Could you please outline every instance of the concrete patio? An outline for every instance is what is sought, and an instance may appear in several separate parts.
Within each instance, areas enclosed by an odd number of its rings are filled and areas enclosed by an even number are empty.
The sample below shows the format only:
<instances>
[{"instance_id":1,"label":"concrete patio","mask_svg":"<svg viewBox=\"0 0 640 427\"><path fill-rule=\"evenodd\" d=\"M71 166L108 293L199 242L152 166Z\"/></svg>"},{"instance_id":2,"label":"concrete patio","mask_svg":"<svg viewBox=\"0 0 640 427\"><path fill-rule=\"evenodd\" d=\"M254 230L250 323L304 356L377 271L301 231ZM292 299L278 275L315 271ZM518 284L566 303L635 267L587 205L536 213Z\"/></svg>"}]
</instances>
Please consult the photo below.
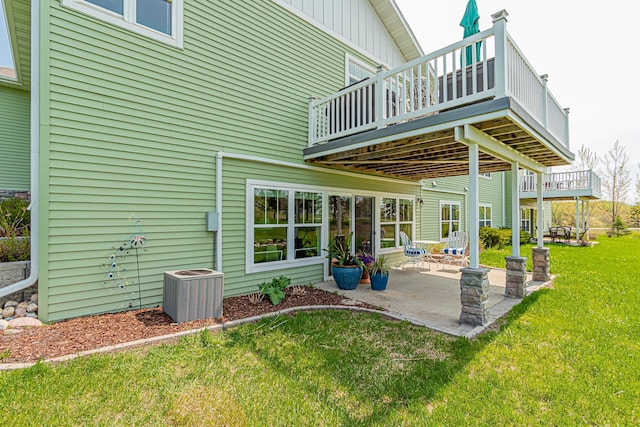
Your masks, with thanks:
<instances>
[{"instance_id":1,"label":"concrete patio","mask_svg":"<svg viewBox=\"0 0 640 427\"><path fill-rule=\"evenodd\" d=\"M400 315L414 323L452 335L471 337L485 329L488 325L476 327L460 323L461 304L460 299L460 280L461 274L458 267L430 270L404 267L391 269L389 281L386 291L375 291L367 284L361 284L354 290L340 290L333 280L315 284L318 288L338 293L348 298L378 306L392 313ZM506 271L499 269L491 269L488 276L490 284L489 299L489 325L505 314L522 299L505 298ZM544 283L531 281L531 274L527 274L527 294L536 290Z\"/></svg>"}]
</instances>

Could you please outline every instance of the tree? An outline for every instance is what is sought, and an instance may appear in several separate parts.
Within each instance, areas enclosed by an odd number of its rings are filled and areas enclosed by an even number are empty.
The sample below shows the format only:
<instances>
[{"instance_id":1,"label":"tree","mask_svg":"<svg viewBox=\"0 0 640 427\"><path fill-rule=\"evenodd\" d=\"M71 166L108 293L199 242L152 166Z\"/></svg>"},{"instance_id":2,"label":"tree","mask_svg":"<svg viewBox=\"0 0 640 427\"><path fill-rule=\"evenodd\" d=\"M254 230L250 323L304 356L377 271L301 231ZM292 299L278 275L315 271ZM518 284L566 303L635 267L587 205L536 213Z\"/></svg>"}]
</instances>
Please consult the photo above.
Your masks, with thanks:
<instances>
[{"instance_id":1,"label":"tree","mask_svg":"<svg viewBox=\"0 0 640 427\"><path fill-rule=\"evenodd\" d=\"M570 169L575 171L588 170L596 170L600 162L597 153L593 152L587 147L583 144L578 151L577 155L575 160L570 167Z\"/></svg>"},{"instance_id":2,"label":"tree","mask_svg":"<svg viewBox=\"0 0 640 427\"><path fill-rule=\"evenodd\" d=\"M640 173L638 172L636 172L636 182L635 186L636 196L636 205L640 204ZM638 168L640 171L640 163L638 163Z\"/></svg>"},{"instance_id":3,"label":"tree","mask_svg":"<svg viewBox=\"0 0 640 427\"><path fill-rule=\"evenodd\" d=\"M611 201L611 206L610 215L612 224L619 215L621 204L625 202L630 190L631 182L630 174L626 167L629 160L625 147L621 145L616 141L612 149L605 154L604 161L604 169L602 183L603 191L606 198Z\"/></svg>"},{"instance_id":4,"label":"tree","mask_svg":"<svg viewBox=\"0 0 640 427\"><path fill-rule=\"evenodd\" d=\"M630 218L630 225L636 228L640 227L640 203L637 203L637 204L631 207L629 216Z\"/></svg>"}]
</instances>

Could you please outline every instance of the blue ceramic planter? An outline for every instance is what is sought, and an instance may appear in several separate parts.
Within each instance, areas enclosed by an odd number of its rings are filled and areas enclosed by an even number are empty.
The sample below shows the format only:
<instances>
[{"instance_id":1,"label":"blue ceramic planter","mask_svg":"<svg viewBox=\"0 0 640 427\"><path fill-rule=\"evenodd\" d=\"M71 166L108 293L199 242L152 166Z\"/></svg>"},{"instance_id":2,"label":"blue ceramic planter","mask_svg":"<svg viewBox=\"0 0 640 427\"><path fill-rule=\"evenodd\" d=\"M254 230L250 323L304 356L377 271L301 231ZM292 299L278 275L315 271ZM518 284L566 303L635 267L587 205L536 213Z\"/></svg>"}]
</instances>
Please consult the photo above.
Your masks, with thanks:
<instances>
[{"instance_id":1,"label":"blue ceramic planter","mask_svg":"<svg viewBox=\"0 0 640 427\"><path fill-rule=\"evenodd\" d=\"M352 290L357 287L362 275L362 267L354 266L332 266L331 269L333 277L338 287L343 290Z\"/></svg>"},{"instance_id":2,"label":"blue ceramic planter","mask_svg":"<svg viewBox=\"0 0 640 427\"><path fill-rule=\"evenodd\" d=\"M381 291L386 289L388 283L389 275L388 271L385 275L378 273L374 274L376 275L371 275L371 289Z\"/></svg>"}]
</instances>

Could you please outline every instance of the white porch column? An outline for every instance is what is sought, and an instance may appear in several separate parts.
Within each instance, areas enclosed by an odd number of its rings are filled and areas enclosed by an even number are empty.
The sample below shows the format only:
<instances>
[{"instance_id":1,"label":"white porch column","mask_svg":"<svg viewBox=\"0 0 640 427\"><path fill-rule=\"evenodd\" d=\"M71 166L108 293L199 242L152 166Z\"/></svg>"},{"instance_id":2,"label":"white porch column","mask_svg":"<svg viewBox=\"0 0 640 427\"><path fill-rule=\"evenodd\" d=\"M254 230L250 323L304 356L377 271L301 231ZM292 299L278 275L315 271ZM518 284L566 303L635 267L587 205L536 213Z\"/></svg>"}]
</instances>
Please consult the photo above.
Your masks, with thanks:
<instances>
[{"instance_id":1,"label":"white porch column","mask_svg":"<svg viewBox=\"0 0 640 427\"><path fill-rule=\"evenodd\" d=\"M543 236L544 238L544 221L543 198L543 179L544 175L541 171L536 174L537 180L537 233L536 237L537 241L537 248L544 248Z\"/></svg>"},{"instance_id":2,"label":"white porch column","mask_svg":"<svg viewBox=\"0 0 640 427\"><path fill-rule=\"evenodd\" d=\"M509 91L507 84L507 33L506 26L508 13L504 10L502 10L492 15L493 24L495 33L495 89L496 93L494 97L498 98L505 97Z\"/></svg>"},{"instance_id":3,"label":"white porch column","mask_svg":"<svg viewBox=\"0 0 640 427\"><path fill-rule=\"evenodd\" d=\"M580 199L577 197L575 198L576 202L576 241L578 240L578 236L580 232L580 224L579 205Z\"/></svg>"},{"instance_id":4,"label":"white porch column","mask_svg":"<svg viewBox=\"0 0 640 427\"><path fill-rule=\"evenodd\" d=\"M520 205L519 192L520 194L519 166L519 162L514 162L511 167L512 177L512 257L520 257Z\"/></svg>"},{"instance_id":5,"label":"white porch column","mask_svg":"<svg viewBox=\"0 0 640 427\"><path fill-rule=\"evenodd\" d=\"M479 145L475 142L469 142L469 226L470 268L475 269L479 269L479 187L478 183L479 167Z\"/></svg>"}]
</instances>

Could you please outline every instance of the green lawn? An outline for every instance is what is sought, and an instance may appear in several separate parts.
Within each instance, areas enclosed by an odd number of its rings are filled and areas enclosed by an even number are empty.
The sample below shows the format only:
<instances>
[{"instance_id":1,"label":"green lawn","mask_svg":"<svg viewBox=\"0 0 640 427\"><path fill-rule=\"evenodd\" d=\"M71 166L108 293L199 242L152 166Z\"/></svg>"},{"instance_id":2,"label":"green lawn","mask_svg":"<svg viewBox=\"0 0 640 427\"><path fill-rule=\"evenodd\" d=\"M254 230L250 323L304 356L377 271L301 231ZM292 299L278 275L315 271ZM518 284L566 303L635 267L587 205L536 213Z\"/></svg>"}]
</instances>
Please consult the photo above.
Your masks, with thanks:
<instances>
[{"instance_id":1,"label":"green lawn","mask_svg":"<svg viewBox=\"0 0 640 427\"><path fill-rule=\"evenodd\" d=\"M183 339L178 343L80 359L58 366L37 365L30 369L0 373L0 411L13 426L34 425L246 425L250 426L333 425L413 426L418 425L640 425L640 288L637 270L640 259L640 235L618 238L603 237L595 247L552 247L551 257L554 286L529 297L513 310L499 331L489 332L473 340L449 337L404 323L390 322L376 315L330 311L275 318L216 334L204 333ZM490 258L490 251L483 252L483 264Z\"/></svg>"}]
</instances>

